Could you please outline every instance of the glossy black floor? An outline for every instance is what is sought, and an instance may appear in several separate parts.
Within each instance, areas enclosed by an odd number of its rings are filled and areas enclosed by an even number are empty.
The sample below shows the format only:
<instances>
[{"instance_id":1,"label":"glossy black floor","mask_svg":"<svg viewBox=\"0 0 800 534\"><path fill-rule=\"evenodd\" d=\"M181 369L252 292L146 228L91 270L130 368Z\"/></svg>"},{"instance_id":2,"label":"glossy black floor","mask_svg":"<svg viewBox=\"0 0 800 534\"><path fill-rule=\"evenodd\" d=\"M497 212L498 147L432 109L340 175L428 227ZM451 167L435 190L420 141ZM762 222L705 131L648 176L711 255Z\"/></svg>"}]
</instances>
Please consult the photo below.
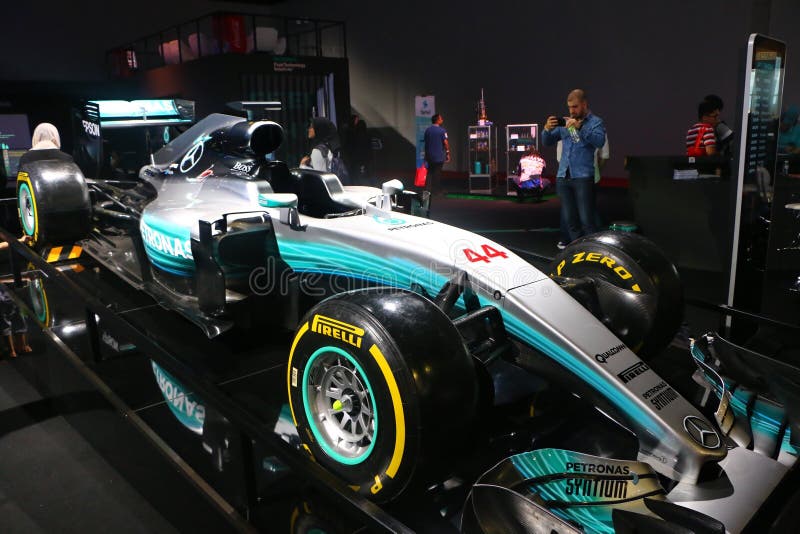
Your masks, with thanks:
<instances>
[{"instance_id":1,"label":"glossy black floor","mask_svg":"<svg viewBox=\"0 0 800 534\"><path fill-rule=\"evenodd\" d=\"M373 530L371 524L330 495L287 469L270 450L255 443L247 455L241 455L241 438L220 419L218 432L202 436L177 420L160 389L150 358L100 326L100 343L93 345L86 326L86 308L72 293L45 279L35 284L11 289L31 315L28 321L32 353L0 360L0 528L4 532L223 532L243 529L238 517L206 494L192 476L194 472L260 532L356 532ZM182 361L269 428L291 440L293 431L281 415L285 400L285 354L289 333L264 331L245 339L235 334L209 341L192 325L125 284L86 257L64 270L69 278ZM467 198L456 194L434 198L431 218L473 230L507 246L542 269L557 252L558 199L535 203L504 199ZM537 438L539 429L514 429L514 409L508 420L492 420L494 441L465 459L461 477L383 508L404 525L418 532L456 532L460 504L470 481L504 455ZM688 397L694 394L689 376L688 355L678 342L653 366ZM605 221L630 220L633 212L625 189L602 189L597 199ZM495 369L495 382L502 381L506 391L534 390L540 385L511 369ZM717 327L719 319L713 314L689 309L683 335ZM189 467L182 473L130 419L139 418ZM572 409L559 398L548 424L554 427ZM708 277L693 285L691 272L688 290L700 296L713 293ZM130 411L128 416L98 391L94 376ZM631 444L616 442L602 445L627 456ZM43 334L32 317L38 315L50 330ZM214 417L214 406L206 405L206 417ZM537 407L547 416L547 405Z\"/></svg>"}]
</instances>

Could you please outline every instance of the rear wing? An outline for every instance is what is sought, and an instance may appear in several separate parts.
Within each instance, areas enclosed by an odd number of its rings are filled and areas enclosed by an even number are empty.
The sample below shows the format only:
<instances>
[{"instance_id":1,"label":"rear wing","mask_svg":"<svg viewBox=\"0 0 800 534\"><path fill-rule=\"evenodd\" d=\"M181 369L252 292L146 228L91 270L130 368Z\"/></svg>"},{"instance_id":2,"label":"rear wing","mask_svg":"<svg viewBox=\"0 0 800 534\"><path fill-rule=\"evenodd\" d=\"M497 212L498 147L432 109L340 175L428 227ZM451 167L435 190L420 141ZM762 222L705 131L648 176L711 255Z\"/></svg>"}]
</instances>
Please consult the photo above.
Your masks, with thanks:
<instances>
[{"instance_id":1,"label":"rear wing","mask_svg":"<svg viewBox=\"0 0 800 534\"><path fill-rule=\"evenodd\" d=\"M103 131L109 129L161 126L172 126L189 125L195 122L195 103L189 100L176 99L127 100L93 100L84 102L81 106L73 110L73 130L75 142L73 158L86 177L99 178L104 161L103 148ZM145 132L145 141L149 146L149 134Z\"/></svg>"},{"instance_id":2,"label":"rear wing","mask_svg":"<svg viewBox=\"0 0 800 534\"><path fill-rule=\"evenodd\" d=\"M279 101L236 101L227 103L227 106L232 109L245 112L248 121L262 120L268 118L268 112L282 111L282 103Z\"/></svg>"}]
</instances>

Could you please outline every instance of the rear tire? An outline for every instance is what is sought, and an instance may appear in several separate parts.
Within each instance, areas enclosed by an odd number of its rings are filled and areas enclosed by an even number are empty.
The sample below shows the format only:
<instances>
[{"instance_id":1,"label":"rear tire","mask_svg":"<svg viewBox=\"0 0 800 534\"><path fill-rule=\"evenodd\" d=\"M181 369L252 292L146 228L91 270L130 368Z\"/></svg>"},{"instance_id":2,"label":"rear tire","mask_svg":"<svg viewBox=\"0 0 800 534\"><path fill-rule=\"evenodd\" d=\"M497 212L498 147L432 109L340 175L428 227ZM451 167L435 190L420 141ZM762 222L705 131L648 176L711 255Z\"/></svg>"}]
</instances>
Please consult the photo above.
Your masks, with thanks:
<instances>
[{"instance_id":1,"label":"rear tire","mask_svg":"<svg viewBox=\"0 0 800 534\"><path fill-rule=\"evenodd\" d=\"M25 165L20 171L17 178L17 202L20 221L23 233L32 238L34 245L51 244L55 245L69 243L86 237L90 230L91 207L88 189L82 173L74 163L56 160L41 160Z\"/></svg>"},{"instance_id":2,"label":"rear tire","mask_svg":"<svg viewBox=\"0 0 800 534\"><path fill-rule=\"evenodd\" d=\"M684 305L682 284L676 268L653 242L640 235L624 232L606 231L581 238L570 244L554 258L549 270L550 276L585 277L602 280L622 289L652 296L657 300L650 319L651 327L649 332L642 333L633 339L623 339L629 347L642 357L653 356L665 348L675 336L682 322ZM644 312L640 307L631 306L626 310L633 318ZM620 301L617 305L625 307L629 301Z\"/></svg>"},{"instance_id":3,"label":"rear tire","mask_svg":"<svg viewBox=\"0 0 800 534\"><path fill-rule=\"evenodd\" d=\"M381 502L392 500L410 485L425 481L433 472L427 468L446 469L444 457L463 445L454 446L473 419L477 401L477 382L473 363L455 327L445 314L430 301L415 293L399 289L374 288L335 295L314 307L302 321L292 344L287 375L289 397L292 416L304 445L319 462L362 494Z\"/></svg>"}]
</instances>

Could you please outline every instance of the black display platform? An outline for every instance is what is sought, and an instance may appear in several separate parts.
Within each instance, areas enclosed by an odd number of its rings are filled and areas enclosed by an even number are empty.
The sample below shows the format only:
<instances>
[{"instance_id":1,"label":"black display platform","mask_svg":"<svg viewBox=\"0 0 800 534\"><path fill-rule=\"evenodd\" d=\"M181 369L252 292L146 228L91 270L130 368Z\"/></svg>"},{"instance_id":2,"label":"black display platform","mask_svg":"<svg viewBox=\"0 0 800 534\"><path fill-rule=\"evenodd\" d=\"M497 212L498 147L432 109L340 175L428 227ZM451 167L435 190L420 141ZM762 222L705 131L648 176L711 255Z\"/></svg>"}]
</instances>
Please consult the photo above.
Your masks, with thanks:
<instances>
[{"instance_id":1,"label":"black display platform","mask_svg":"<svg viewBox=\"0 0 800 534\"><path fill-rule=\"evenodd\" d=\"M9 384L27 384L48 404L60 398L67 430L50 438L61 449L71 448L60 439L70 433L87 443L80 449L99 454L121 483L133 485L149 507L142 516L153 521L146 531L169 531L224 532L236 518L227 517L168 463L153 463L149 456L162 457L126 420L84 377L56 346L59 342L162 441L257 531L290 532L297 524L344 532L410 529L419 532L456 532L460 509L471 481L511 449L523 447L536 428L511 437L512 420L492 419L497 439L465 462L457 479L445 481L438 487L382 507L337 494L336 484L308 478L302 461L292 468L266 443L244 439L242 427L218 417L217 431L202 437L183 426L169 409L155 377L150 356L139 348L125 348L131 341L87 311L85 300L52 279L42 279L35 270L29 276L42 282L13 289L16 296L35 315L44 319L46 332L33 338L36 353L7 364L19 373L10 377ZM60 265L65 277L96 304L141 332L153 345L191 368L191 376L212 388L221 410L236 406L262 431L283 435L290 443L293 430L280 422L285 396L285 348L291 333L276 330L243 336L234 331L212 341L175 313L163 309L90 259ZM529 204L444 198L433 198L432 218L471 229L507 246L544 270L557 252L558 200ZM683 336L651 365L688 398L695 391L689 375L693 369ZM127 500L123 492L118 507L78 507L86 523L121 521L142 504ZM601 192L601 212L610 219L630 219L630 208L625 190ZM494 380L503 383L502 391L524 391L530 380L511 369L494 369ZM88 493L105 474L100 469L86 473L82 480ZM28 499L50 489L31 478ZM709 282L699 276L688 289L698 295ZM701 333L706 327L689 321L682 335ZM67 384L80 381L79 396L70 396ZM24 469L9 474L11 480L25 478ZM174 505L171 496L178 490L185 500ZM719 313L706 312L709 322L719 322ZM33 418L29 426L38 428L46 418ZM59 461L56 456L49 471L57 472ZM213 413L214 399L202 399ZM52 509L52 515L79 513ZM101 410L91 407L95 401L105 404ZM164 472L176 480L161 481ZM100 410L104 418L89 417ZM98 338L91 336L96 321ZM36 328L29 318L32 335Z\"/></svg>"}]
</instances>

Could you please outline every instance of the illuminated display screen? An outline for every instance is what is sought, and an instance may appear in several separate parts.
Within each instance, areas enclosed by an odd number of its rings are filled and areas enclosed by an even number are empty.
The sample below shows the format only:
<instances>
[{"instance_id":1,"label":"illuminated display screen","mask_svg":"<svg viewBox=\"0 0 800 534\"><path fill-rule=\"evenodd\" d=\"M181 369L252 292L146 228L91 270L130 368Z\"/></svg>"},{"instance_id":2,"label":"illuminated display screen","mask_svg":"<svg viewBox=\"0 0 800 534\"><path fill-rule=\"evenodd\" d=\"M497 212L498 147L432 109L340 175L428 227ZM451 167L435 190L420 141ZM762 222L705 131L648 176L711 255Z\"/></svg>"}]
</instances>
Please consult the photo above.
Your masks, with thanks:
<instances>
[{"instance_id":1,"label":"illuminated display screen","mask_svg":"<svg viewBox=\"0 0 800 534\"><path fill-rule=\"evenodd\" d=\"M31 135L27 115L23 114L0 114L0 148L11 149L28 149L31 145Z\"/></svg>"},{"instance_id":2,"label":"illuminated display screen","mask_svg":"<svg viewBox=\"0 0 800 534\"><path fill-rule=\"evenodd\" d=\"M101 119L141 118L145 117L150 118L173 117L180 115L173 100L169 99L167 100L136 100L132 101L116 100L106 100L92 101L99 105Z\"/></svg>"},{"instance_id":3,"label":"illuminated display screen","mask_svg":"<svg viewBox=\"0 0 800 534\"><path fill-rule=\"evenodd\" d=\"M776 146L778 134L778 120L781 108L781 97L785 64L785 44L766 38L755 37L749 75L749 92L746 96L747 100L747 121L745 153L745 183L755 183L759 171L768 173L770 183L775 174L776 155Z\"/></svg>"}]
</instances>

